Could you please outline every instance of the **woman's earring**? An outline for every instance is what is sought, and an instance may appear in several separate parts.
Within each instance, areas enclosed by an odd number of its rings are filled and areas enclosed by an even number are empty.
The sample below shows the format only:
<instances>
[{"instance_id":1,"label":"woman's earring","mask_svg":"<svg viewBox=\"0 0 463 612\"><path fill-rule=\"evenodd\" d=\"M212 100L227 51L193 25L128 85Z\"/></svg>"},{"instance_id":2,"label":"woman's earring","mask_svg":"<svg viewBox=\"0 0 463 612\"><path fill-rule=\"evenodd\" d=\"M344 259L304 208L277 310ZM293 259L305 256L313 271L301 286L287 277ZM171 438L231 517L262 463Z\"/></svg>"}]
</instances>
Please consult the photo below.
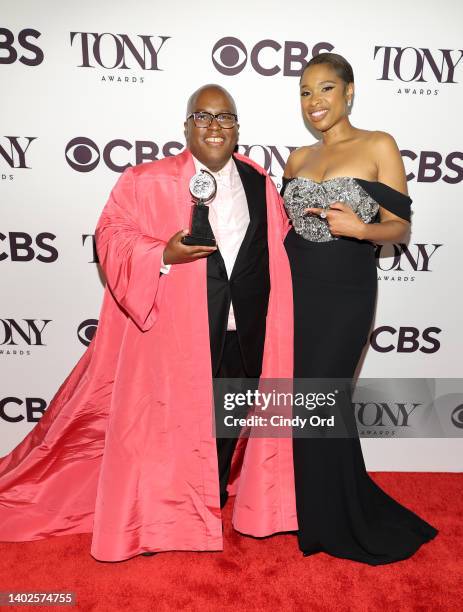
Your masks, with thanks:
<instances>
[{"instance_id":1,"label":"woman's earring","mask_svg":"<svg viewBox=\"0 0 463 612\"><path fill-rule=\"evenodd\" d=\"M352 104L352 100L350 99L349 99L347 104L349 108L350 108Z\"/></svg>"}]
</instances>

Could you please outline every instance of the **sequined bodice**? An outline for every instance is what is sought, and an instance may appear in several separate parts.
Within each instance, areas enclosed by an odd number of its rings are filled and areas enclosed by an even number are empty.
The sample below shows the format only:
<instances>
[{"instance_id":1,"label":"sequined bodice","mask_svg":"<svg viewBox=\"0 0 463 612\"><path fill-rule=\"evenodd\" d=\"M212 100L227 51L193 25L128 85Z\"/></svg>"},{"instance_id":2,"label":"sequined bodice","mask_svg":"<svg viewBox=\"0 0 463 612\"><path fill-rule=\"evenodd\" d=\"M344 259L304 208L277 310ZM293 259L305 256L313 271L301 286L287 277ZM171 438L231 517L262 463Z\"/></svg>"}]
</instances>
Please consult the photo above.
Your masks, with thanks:
<instances>
[{"instance_id":1,"label":"sequined bodice","mask_svg":"<svg viewBox=\"0 0 463 612\"><path fill-rule=\"evenodd\" d=\"M321 218L317 215L304 213L304 209L309 207L324 208L337 201L349 205L366 224L373 221L379 209L379 205L363 188L353 177L336 177L319 183L311 179L303 177L297 177L290 180L284 192L284 204L295 231L307 240L315 242L324 242L338 239L331 234L326 218Z\"/></svg>"}]
</instances>

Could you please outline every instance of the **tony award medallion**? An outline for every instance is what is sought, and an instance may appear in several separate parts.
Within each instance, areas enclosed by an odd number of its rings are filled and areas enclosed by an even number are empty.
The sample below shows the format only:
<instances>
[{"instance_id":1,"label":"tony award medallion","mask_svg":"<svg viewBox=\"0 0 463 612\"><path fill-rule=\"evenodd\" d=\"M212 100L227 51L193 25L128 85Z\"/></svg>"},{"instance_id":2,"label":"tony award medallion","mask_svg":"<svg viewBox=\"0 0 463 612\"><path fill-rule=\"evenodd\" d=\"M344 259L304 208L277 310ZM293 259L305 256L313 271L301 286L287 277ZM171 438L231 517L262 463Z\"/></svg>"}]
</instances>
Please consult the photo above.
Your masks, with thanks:
<instances>
[{"instance_id":1,"label":"tony award medallion","mask_svg":"<svg viewBox=\"0 0 463 612\"><path fill-rule=\"evenodd\" d=\"M190 230L190 233L182 238L181 242L186 245L193 246L216 246L216 241L214 236L208 219L209 211L207 204L213 199L216 193L217 187L215 179L211 173L203 169L193 176L190 181L189 188L193 201Z\"/></svg>"}]
</instances>

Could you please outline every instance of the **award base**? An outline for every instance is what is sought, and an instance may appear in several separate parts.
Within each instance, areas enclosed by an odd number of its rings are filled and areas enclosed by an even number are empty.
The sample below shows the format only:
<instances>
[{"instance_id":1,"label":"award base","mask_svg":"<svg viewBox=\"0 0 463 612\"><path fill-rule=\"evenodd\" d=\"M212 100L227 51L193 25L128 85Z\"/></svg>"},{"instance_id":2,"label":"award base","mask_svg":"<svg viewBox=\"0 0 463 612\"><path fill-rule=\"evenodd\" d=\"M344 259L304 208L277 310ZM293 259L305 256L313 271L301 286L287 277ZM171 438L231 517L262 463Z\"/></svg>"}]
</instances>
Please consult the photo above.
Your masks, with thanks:
<instances>
[{"instance_id":1,"label":"award base","mask_svg":"<svg viewBox=\"0 0 463 612\"><path fill-rule=\"evenodd\" d=\"M181 239L182 243L189 246L216 246L216 241L208 219L209 211L208 207L206 205L198 203L193 206L192 209L191 224L190 233Z\"/></svg>"},{"instance_id":2,"label":"award base","mask_svg":"<svg viewBox=\"0 0 463 612\"><path fill-rule=\"evenodd\" d=\"M182 243L188 246L211 246L216 247L216 240L212 238L204 237L206 236L192 235L188 234L181 239Z\"/></svg>"}]
</instances>

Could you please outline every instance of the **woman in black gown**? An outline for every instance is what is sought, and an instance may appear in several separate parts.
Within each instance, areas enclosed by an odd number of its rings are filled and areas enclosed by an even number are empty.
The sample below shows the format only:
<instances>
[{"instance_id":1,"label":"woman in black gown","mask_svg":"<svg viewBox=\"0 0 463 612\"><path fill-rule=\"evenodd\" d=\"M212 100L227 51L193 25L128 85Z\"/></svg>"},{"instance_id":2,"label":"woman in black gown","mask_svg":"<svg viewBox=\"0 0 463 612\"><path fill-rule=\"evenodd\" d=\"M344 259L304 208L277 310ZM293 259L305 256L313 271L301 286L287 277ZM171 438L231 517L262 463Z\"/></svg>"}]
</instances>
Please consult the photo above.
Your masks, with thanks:
<instances>
[{"instance_id":1,"label":"woman in black gown","mask_svg":"<svg viewBox=\"0 0 463 612\"><path fill-rule=\"evenodd\" d=\"M400 154L393 138L389 134L356 129L350 123L348 115L354 91L352 67L344 58L336 54L324 53L315 57L307 64L300 82L301 107L306 121L321 134L321 140L312 146L300 148L291 154L286 167L283 191L285 206L293 224L285 243L292 270L294 298L295 378L352 379L367 340L374 313L377 283L374 242L400 241L408 231L411 201L407 194L406 178ZM373 565L385 564L407 558L437 534L437 530L391 498L375 484L366 471L351 404L345 401L343 416L354 435L335 438L312 438L294 437L293 443L299 546L306 556L320 551Z\"/></svg>"}]
</instances>

